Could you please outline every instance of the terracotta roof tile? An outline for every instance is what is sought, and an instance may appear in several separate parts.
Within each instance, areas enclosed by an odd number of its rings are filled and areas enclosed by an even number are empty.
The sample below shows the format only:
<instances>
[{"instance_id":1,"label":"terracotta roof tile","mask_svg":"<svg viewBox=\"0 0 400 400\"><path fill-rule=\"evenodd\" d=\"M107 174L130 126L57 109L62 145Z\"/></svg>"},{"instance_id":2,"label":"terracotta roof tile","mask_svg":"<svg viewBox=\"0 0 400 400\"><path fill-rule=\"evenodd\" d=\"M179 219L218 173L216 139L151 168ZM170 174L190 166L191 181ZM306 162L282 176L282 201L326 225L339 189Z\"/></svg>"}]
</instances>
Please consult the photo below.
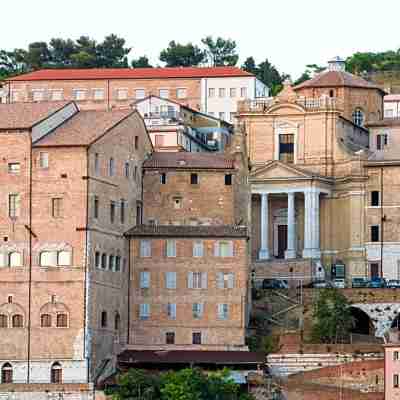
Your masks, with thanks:
<instances>
[{"instance_id":1,"label":"terracotta roof tile","mask_svg":"<svg viewBox=\"0 0 400 400\"><path fill-rule=\"evenodd\" d=\"M360 77L344 71L324 71L317 75L313 78L302 83L294 87L294 90L305 88L314 87L354 87L376 89L382 90L379 86L367 81Z\"/></svg>"},{"instance_id":2,"label":"terracotta roof tile","mask_svg":"<svg viewBox=\"0 0 400 400\"><path fill-rule=\"evenodd\" d=\"M0 104L0 129L29 129L39 122L41 121L58 110L64 107L69 102L65 101L63 102L51 102L29 103Z\"/></svg>"},{"instance_id":3,"label":"terracotta roof tile","mask_svg":"<svg viewBox=\"0 0 400 400\"><path fill-rule=\"evenodd\" d=\"M233 159L228 158L222 154L209 153L173 152L155 152L149 159L144 162L143 167L146 168L169 168L192 169L234 169L234 163Z\"/></svg>"},{"instance_id":4,"label":"terracotta roof tile","mask_svg":"<svg viewBox=\"0 0 400 400\"><path fill-rule=\"evenodd\" d=\"M44 69L17 76L9 79L9 81L29 81L52 80L83 80L106 79L146 79L169 78L191 78L216 77L255 76L236 67L189 67L167 68L126 68L94 69Z\"/></svg>"},{"instance_id":5,"label":"terracotta roof tile","mask_svg":"<svg viewBox=\"0 0 400 400\"><path fill-rule=\"evenodd\" d=\"M166 237L164 236L173 237L190 237L194 238L201 237L227 237L231 238L235 237L242 238L247 238L248 234L247 228L244 226L230 225L200 225L196 226L180 225L137 225L124 234L127 236L134 237L150 237L159 236Z\"/></svg>"}]
</instances>

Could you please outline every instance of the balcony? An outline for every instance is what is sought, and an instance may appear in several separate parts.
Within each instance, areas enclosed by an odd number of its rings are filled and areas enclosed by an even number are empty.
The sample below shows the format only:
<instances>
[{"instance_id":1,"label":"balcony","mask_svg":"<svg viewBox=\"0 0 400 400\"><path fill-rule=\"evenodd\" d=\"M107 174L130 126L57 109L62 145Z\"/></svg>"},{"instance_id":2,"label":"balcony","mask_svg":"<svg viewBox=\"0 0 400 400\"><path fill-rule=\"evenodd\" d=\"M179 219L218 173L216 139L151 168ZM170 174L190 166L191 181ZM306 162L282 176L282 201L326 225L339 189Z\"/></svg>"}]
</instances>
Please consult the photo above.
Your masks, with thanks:
<instances>
[{"instance_id":1,"label":"balcony","mask_svg":"<svg viewBox=\"0 0 400 400\"><path fill-rule=\"evenodd\" d=\"M341 100L337 98L326 97L316 98L311 98L299 97L292 103L298 105L302 107L308 111L336 110L341 111L343 110L343 105ZM274 98L264 99L251 100L247 100L238 102L238 113L266 113L273 106L281 104L278 97Z\"/></svg>"},{"instance_id":2,"label":"balcony","mask_svg":"<svg viewBox=\"0 0 400 400\"><path fill-rule=\"evenodd\" d=\"M145 113L143 117L145 122L146 126L152 126L173 125L177 125L183 122L183 119L180 113L175 111L169 111L171 112L149 113Z\"/></svg>"}]
</instances>

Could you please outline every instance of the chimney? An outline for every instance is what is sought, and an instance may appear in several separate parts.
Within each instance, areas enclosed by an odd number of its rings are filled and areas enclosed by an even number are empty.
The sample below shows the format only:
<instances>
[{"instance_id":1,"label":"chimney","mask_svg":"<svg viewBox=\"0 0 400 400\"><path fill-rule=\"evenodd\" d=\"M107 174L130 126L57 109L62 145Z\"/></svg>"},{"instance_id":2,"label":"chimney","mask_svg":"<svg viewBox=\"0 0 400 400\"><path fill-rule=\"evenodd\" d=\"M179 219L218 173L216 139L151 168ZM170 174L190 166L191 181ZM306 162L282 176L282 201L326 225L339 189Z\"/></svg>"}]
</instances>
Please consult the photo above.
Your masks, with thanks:
<instances>
[{"instance_id":1,"label":"chimney","mask_svg":"<svg viewBox=\"0 0 400 400\"><path fill-rule=\"evenodd\" d=\"M338 56L337 56L332 59L328 61L328 70L331 71L345 71L345 61Z\"/></svg>"}]
</instances>

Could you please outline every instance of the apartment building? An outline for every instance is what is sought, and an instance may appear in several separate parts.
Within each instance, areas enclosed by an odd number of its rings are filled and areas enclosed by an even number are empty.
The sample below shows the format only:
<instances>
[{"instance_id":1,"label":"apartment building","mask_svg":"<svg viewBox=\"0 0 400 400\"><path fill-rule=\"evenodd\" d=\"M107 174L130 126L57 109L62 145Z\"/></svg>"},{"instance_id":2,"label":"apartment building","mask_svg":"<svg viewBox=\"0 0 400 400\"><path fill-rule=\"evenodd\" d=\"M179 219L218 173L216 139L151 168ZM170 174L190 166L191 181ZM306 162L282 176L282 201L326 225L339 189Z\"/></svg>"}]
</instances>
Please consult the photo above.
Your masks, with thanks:
<instances>
[{"instance_id":1,"label":"apartment building","mask_svg":"<svg viewBox=\"0 0 400 400\"><path fill-rule=\"evenodd\" d=\"M6 81L4 87L6 102L31 102L73 100L83 108L97 109L119 107L128 107L135 101L140 100L152 95L175 101L181 104L228 122L233 122L238 100L251 99L268 96L268 88L253 75L236 67L179 67L175 68L141 68L133 69L129 68L113 69L65 69L43 70L36 71L11 78Z\"/></svg>"},{"instance_id":2,"label":"apartment building","mask_svg":"<svg viewBox=\"0 0 400 400\"><path fill-rule=\"evenodd\" d=\"M141 218L141 171L143 160L152 150L151 143L140 115L131 109L107 111L81 111L75 102L8 103L0 105L0 147L2 158L0 169L0 297L0 353L1 383L39 383L68 384L92 381L108 360L127 340L128 324L128 247L123 233Z\"/></svg>"},{"instance_id":3,"label":"apartment building","mask_svg":"<svg viewBox=\"0 0 400 400\"><path fill-rule=\"evenodd\" d=\"M389 94L384 97L384 118L400 118L400 95L398 94Z\"/></svg>"},{"instance_id":4,"label":"apartment building","mask_svg":"<svg viewBox=\"0 0 400 400\"><path fill-rule=\"evenodd\" d=\"M177 151L202 152L223 151L226 146L230 143L233 130L233 126L227 122L192 109L174 101L161 98L157 96L150 96L142 100L138 100L134 105L144 120L152 141L155 151Z\"/></svg>"}]
</instances>

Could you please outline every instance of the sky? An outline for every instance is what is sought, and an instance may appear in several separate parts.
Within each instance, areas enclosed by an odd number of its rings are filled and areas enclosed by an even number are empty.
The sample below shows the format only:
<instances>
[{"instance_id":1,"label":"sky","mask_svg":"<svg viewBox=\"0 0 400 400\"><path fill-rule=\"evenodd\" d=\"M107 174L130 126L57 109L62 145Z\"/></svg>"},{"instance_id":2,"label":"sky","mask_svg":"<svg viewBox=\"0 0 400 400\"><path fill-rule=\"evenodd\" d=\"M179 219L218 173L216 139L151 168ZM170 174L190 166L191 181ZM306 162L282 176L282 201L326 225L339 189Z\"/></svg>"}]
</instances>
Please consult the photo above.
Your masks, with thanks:
<instances>
[{"instance_id":1,"label":"sky","mask_svg":"<svg viewBox=\"0 0 400 400\"><path fill-rule=\"evenodd\" d=\"M171 40L183 43L191 42L200 44L202 38L208 35L236 40L240 57L239 66L247 56L253 56L258 63L266 58L282 72L289 73L295 80L304 70L306 64L326 65L327 60L337 55L345 58L358 51L372 51L397 50L400 46L400 31L399 26L400 0L338 0L334 1L322 0L170 0L112 0L51 0L7 0L1 5L0 34L0 49L26 48L29 43L36 41L48 41L54 37L77 39L80 35L87 35L101 42L107 34L114 33L126 39L128 47L133 47L129 57L147 55L153 64L160 64L158 57L161 50L167 47Z\"/></svg>"}]
</instances>

